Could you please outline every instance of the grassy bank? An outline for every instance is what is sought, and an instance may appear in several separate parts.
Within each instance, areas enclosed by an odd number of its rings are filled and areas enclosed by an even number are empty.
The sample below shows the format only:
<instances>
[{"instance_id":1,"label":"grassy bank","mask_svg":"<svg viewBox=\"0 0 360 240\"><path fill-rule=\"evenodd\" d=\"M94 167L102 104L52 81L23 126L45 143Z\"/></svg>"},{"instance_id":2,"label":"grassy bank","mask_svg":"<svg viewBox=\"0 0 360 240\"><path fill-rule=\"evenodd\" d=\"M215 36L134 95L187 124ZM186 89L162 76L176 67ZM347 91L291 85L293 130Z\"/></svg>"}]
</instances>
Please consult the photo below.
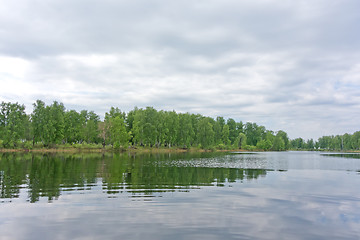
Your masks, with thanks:
<instances>
[{"instance_id":1,"label":"grassy bank","mask_svg":"<svg viewBox=\"0 0 360 240\"><path fill-rule=\"evenodd\" d=\"M60 146L55 146L47 148L43 147L39 148L33 147L35 148L22 148L12 149L0 148L0 152L22 152L55 153L59 152L68 153L76 153L83 152L88 153L86 152L93 153L114 152L147 153L170 153L193 152L212 152L216 151L217 152L238 151L242 151L243 150L230 149L226 150L222 149L204 149L192 147L193 148L178 148L174 147L170 148L166 147L140 147L118 148L116 149L111 146L106 146L104 147L99 145L97 146L87 146L83 145L77 146L73 145L69 146L59 145Z\"/></svg>"}]
</instances>

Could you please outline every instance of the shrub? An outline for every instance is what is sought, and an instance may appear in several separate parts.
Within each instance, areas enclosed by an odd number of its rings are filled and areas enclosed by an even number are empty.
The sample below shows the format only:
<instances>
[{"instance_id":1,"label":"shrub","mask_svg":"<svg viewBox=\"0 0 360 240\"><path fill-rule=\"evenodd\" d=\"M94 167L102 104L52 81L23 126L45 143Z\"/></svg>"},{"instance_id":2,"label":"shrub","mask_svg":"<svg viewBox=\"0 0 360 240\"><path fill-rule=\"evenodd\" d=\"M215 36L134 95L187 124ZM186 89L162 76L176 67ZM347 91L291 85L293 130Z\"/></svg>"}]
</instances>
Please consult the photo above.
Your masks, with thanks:
<instances>
[{"instance_id":1,"label":"shrub","mask_svg":"<svg viewBox=\"0 0 360 240\"><path fill-rule=\"evenodd\" d=\"M217 149L222 150L228 149L226 148L228 147L223 144L218 144L217 147Z\"/></svg>"},{"instance_id":2,"label":"shrub","mask_svg":"<svg viewBox=\"0 0 360 240\"><path fill-rule=\"evenodd\" d=\"M39 148L40 149L44 147L44 144L42 142L38 142L34 144L34 148Z\"/></svg>"},{"instance_id":3,"label":"shrub","mask_svg":"<svg viewBox=\"0 0 360 240\"><path fill-rule=\"evenodd\" d=\"M245 145L244 149L249 151L253 151L256 150L256 146L249 145Z\"/></svg>"},{"instance_id":4,"label":"shrub","mask_svg":"<svg viewBox=\"0 0 360 240\"><path fill-rule=\"evenodd\" d=\"M27 141L23 143L25 144L22 146L26 149L32 149L33 147L33 145L31 141Z\"/></svg>"}]
</instances>

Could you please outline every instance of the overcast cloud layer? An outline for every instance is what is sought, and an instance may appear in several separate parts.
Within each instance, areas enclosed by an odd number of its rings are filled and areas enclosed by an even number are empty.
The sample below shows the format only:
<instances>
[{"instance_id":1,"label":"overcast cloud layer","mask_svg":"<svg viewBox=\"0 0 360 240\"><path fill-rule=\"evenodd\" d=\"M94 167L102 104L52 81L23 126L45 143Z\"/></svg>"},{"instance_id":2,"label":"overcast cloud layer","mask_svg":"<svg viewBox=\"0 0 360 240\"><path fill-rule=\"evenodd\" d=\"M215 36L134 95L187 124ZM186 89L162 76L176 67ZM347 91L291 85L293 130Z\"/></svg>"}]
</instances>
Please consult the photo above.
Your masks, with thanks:
<instances>
[{"instance_id":1,"label":"overcast cloud layer","mask_svg":"<svg viewBox=\"0 0 360 240\"><path fill-rule=\"evenodd\" d=\"M178 112L199 113L210 117L222 116L245 122L255 122L272 130L285 130L290 137L317 138L324 135L351 133L360 129L360 0L320 0L316 1L270 0L245 1L233 0L166 1L156 0L123 1L115 0L54 0L50 1L22 0L0 0L0 101L18 102L26 105L28 113L32 111L32 105L38 98L50 105L54 99L63 103L67 109L92 110L102 116L112 105L128 112L136 106L141 107L152 106L160 110L174 110Z\"/></svg>"}]
</instances>

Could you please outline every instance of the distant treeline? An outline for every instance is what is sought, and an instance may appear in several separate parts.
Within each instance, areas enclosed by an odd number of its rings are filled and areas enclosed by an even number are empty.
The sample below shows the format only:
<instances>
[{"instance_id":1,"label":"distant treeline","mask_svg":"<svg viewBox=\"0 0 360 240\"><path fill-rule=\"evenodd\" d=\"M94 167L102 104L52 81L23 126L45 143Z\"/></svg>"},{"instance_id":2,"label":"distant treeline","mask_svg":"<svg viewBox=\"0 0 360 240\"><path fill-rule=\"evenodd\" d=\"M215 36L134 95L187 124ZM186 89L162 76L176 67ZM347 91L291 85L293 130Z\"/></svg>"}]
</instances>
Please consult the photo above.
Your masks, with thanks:
<instances>
[{"instance_id":1,"label":"distant treeline","mask_svg":"<svg viewBox=\"0 0 360 240\"><path fill-rule=\"evenodd\" d=\"M360 143L360 131L352 135L348 134L341 136L322 137L316 142L311 139L305 142L301 137L290 141L286 132L281 130L276 132L267 129L254 123L237 122L231 118L225 120L222 116L215 119L198 114L180 113L173 111L158 111L152 107L140 108L136 107L128 113L123 112L118 108L111 107L105 115L104 121L101 121L99 115L92 111L84 110L78 112L74 110L66 110L63 104L55 101L50 105L46 105L42 100L37 100L34 104L33 112L28 116L25 111L25 106L17 103L2 102L0 108L0 148L24 148L55 147L61 145L70 146L109 147L117 149L125 149L130 146L163 147L218 149L272 150L277 151L292 149L305 149L358 150Z\"/></svg>"}]
</instances>

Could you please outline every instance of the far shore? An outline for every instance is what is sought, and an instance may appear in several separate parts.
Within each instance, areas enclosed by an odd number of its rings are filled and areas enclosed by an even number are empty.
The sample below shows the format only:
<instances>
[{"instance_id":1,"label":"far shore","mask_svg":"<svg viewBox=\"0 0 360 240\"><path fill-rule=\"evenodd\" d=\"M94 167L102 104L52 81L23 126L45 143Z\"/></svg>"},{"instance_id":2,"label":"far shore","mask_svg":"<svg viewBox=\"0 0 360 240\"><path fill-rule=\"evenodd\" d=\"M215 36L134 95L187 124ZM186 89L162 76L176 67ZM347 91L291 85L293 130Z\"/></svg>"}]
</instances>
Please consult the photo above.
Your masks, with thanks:
<instances>
[{"instance_id":1,"label":"far shore","mask_svg":"<svg viewBox=\"0 0 360 240\"><path fill-rule=\"evenodd\" d=\"M174 153L197 152L223 152L238 151L242 151L246 152L246 150L238 149L240 150L213 150L193 148L188 149L178 148L140 148L118 149L114 149L98 148L94 149L90 148L52 148L30 149L6 149L2 148L4 149L0 149L0 152L21 152L44 153L77 153L81 152L88 153L95 153L114 152L127 153L125 152L136 153Z\"/></svg>"},{"instance_id":2,"label":"far shore","mask_svg":"<svg viewBox=\"0 0 360 240\"><path fill-rule=\"evenodd\" d=\"M209 149L191 148L187 149L183 148L172 148L162 147L158 148L156 147L150 148L152 147L145 147L121 149L105 148L63 148L60 147L56 148L47 148L25 149L12 149L0 148L0 152L5 153L17 153L15 152L22 153L26 152L37 153L103 153L107 152L130 153L175 153L198 152L263 152L265 151L256 149L251 151L243 149ZM326 152L349 153L360 153L360 150L343 151L329 150L314 150L317 151ZM290 149L287 151L305 151L303 150L296 150Z\"/></svg>"}]
</instances>

